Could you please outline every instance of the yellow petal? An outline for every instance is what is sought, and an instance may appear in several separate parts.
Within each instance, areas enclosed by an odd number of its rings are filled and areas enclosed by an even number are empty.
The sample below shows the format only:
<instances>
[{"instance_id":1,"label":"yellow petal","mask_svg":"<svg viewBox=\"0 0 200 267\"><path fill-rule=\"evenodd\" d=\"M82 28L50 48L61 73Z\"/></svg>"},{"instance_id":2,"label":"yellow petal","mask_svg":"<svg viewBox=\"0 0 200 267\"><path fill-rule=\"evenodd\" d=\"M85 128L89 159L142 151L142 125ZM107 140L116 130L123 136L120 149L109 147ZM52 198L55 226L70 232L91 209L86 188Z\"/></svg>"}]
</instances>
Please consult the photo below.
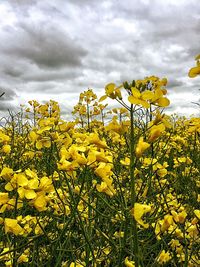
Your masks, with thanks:
<instances>
[{"instance_id":1,"label":"yellow petal","mask_svg":"<svg viewBox=\"0 0 200 267\"><path fill-rule=\"evenodd\" d=\"M170 102L168 98L164 97L160 98L155 102L161 107L165 107L169 106Z\"/></svg>"},{"instance_id":2,"label":"yellow petal","mask_svg":"<svg viewBox=\"0 0 200 267\"><path fill-rule=\"evenodd\" d=\"M139 90L137 88L133 87L131 89L133 97L138 98L142 95L141 94Z\"/></svg>"},{"instance_id":3,"label":"yellow petal","mask_svg":"<svg viewBox=\"0 0 200 267\"><path fill-rule=\"evenodd\" d=\"M9 197L8 193L6 193L0 192L0 206L8 202L9 198Z\"/></svg>"},{"instance_id":4,"label":"yellow petal","mask_svg":"<svg viewBox=\"0 0 200 267\"><path fill-rule=\"evenodd\" d=\"M35 201L34 200L34 205L37 210L41 211L46 210L47 200L46 202L45 196L41 195L42 196L37 197Z\"/></svg>"},{"instance_id":5,"label":"yellow petal","mask_svg":"<svg viewBox=\"0 0 200 267\"><path fill-rule=\"evenodd\" d=\"M150 107L150 103L148 103L148 102L144 100L140 100L140 106L141 104L143 108L149 108Z\"/></svg>"},{"instance_id":6,"label":"yellow petal","mask_svg":"<svg viewBox=\"0 0 200 267\"><path fill-rule=\"evenodd\" d=\"M17 191L19 195L20 199L23 199L25 195L25 189L22 187L21 187L17 189Z\"/></svg>"},{"instance_id":7,"label":"yellow petal","mask_svg":"<svg viewBox=\"0 0 200 267\"><path fill-rule=\"evenodd\" d=\"M12 176L13 172L14 173L12 169L7 167L4 167L1 172L0 176L4 178L6 180L10 180Z\"/></svg>"},{"instance_id":8,"label":"yellow petal","mask_svg":"<svg viewBox=\"0 0 200 267\"><path fill-rule=\"evenodd\" d=\"M25 197L28 199L34 199L37 195L34 190L25 190Z\"/></svg>"},{"instance_id":9,"label":"yellow petal","mask_svg":"<svg viewBox=\"0 0 200 267\"><path fill-rule=\"evenodd\" d=\"M136 221L145 228L148 228L149 225L144 223L142 220L142 216L147 213L151 211L151 206L144 204L136 203L135 202L134 207L131 211L131 213Z\"/></svg>"},{"instance_id":10,"label":"yellow petal","mask_svg":"<svg viewBox=\"0 0 200 267\"><path fill-rule=\"evenodd\" d=\"M36 147L38 150L42 149L43 145L41 141L40 140L36 142Z\"/></svg>"},{"instance_id":11,"label":"yellow petal","mask_svg":"<svg viewBox=\"0 0 200 267\"><path fill-rule=\"evenodd\" d=\"M167 171L164 167L164 169L158 169L157 172L158 176L163 177L167 175Z\"/></svg>"},{"instance_id":12,"label":"yellow petal","mask_svg":"<svg viewBox=\"0 0 200 267\"><path fill-rule=\"evenodd\" d=\"M33 178L37 177L37 174L33 171L29 170L31 169L26 169L25 172L28 177Z\"/></svg>"},{"instance_id":13,"label":"yellow petal","mask_svg":"<svg viewBox=\"0 0 200 267\"><path fill-rule=\"evenodd\" d=\"M196 210L198 209L194 210L194 213L199 220L200 220L200 210Z\"/></svg>"},{"instance_id":14,"label":"yellow petal","mask_svg":"<svg viewBox=\"0 0 200 267\"><path fill-rule=\"evenodd\" d=\"M104 101L107 97L107 95L102 95L104 96L101 96L98 102L100 102Z\"/></svg>"},{"instance_id":15,"label":"yellow petal","mask_svg":"<svg viewBox=\"0 0 200 267\"><path fill-rule=\"evenodd\" d=\"M28 183L28 188L31 189L37 189L39 185L39 180L36 178L32 179L30 179Z\"/></svg>"},{"instance_id":16,"label":"yellow petal","mask_svg":"<svg viewBox=\"0 0 200 267\"><path fill-rule=\"evenodd\" d=\"M125 263L124 261L126 267L135 267L135 265L134 261L130 261L127 256L125 259Z\"/></svg>"},{"instance_id":17,"label":"yellow petal","mask_svg":"<svg viewBox=\"0 0 200 267\"><path fill-rule=\"evenodd\" d=\"M132 104L139 105L140 103L140 99L136 98L135 97L131 95L131 96L128 97L128 101Z\"/></svg>"},{"instance_id":18,"label":"yellow petal","mask_svg":"<svg viewBox=\"0 0 200 267\"><path fill-rule=\"evenodd\" d=\"M161 84L164 86L166 86L168 82L167 78L163 78L161 81Z\"/></svg>"},{"instance_id":19,"label":"yellow petal","mask_svg":"<svg viewBox=\"0 0 200 267\"><path fill-rule=\"evenodd\" d=\"M163 97L163 91L159 88L157 89L156 89L154 93L154 97L152 98L152 102L156 101L157 100L162 97Z\"/></svg>"},{"instance_id":20,"label":"yellow petal","mask_svg":"<svg viewBox=\"0 0 200 267\"><path fill-rule=\"evenodd\" d=\"M136 147L135 154L136 152L136 157L141 157L141 156L144 152L144 151L150 147L150 144L146 142L143 141L143 137L140 137L140 138Z\"/></svg>"},{"instance_id":21,"label":"yellow petal","mask_svg":"<svg viewBox=\"0 0 200 267\"><path fill-rule=\"evenodd\" d=\"M189 77L192 78L197 77L195 76L200 75L200 66L195 67L191 68L188 74Z\"/></svg>"},{"instance_id":22,"label":"yellow petal","mask_svg":"<svg viewBox=\"0 0 200 267\"><path fill-rule=\"evenodd\" d=\"M38 136L34 131L32 131L29 133L29 137L33 143L34 142L37 140Z\"/></svg>"},{"instance_id":23,"label":"yellow petal","mask_svg":"<svg viewBox=\"0 0 200 267\"><path fill-rule=\"evenodd\" d=\"M2 150L4 153L9 154L11 150L11 146L9 145L3 145Z\"/></svg>"},{"instance_id":24,"label":"yellow petal","mask_svg":"<svg viewBox=\"0 0 200 267\"><path fill-rule=\"evenodd\" d=\"M148 90L147 90L143 92L142 95L142 99L145 100L151 100L152 99L154 95L152 91Z\"/></svg>"},{"instance_id":25,"label":"yellow petal","mask_svg":"<svg viewBox=\"0 0 200 267\"><path fill-rule=\"evenodd\" d=\"M5 233L6 233L10 232L15 234L16 235L20 234L23 230L23 228L18 224L16 219L5 218L4 224L5 228Z\"/></svg>"},{"instance_id":26,"label":"yellow petal","mask_svg":"<svg viewBox=\"0 0 200 267\"><path fill-rule=\"evenodd\" d=\"M107 95L109 95L113 93L116 86L114 83L110 83L106 85L105 90Z\"/></svg>"},{"instance_id":27,"label":"yellow petal","mask_svg":"<svg viewBox=\"0 0 200 267\"><path fill-rule=\"evenodd\" d=\"M9 181L5 186L5 190L8 191L13 191L14 187Z\"/></svg>"},{"instance_id":28,"label":"yellow petal","mask_svg":"<svg viewBox=\"0 0 200 267\"><path fill-rule=\"evenodd\" d=\"M17 184L20 186L26 186L28 184L28 180L24 174L17 174Z\"/></svg>"}]
</instances>

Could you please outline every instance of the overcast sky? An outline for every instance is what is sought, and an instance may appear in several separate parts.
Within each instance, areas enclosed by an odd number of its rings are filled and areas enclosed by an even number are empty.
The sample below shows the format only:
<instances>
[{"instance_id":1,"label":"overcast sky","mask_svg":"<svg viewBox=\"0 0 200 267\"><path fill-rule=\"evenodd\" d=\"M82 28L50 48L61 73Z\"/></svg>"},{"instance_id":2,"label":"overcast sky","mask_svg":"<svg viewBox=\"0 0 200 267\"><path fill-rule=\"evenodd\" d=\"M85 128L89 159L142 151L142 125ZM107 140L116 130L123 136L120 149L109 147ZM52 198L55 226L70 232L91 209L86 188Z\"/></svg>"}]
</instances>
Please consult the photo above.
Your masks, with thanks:
<instances>
[{"instance_id":1,"label":"overcast sky","mask_svg":"<svg viewBox=\"0 0 200 267\"><path fill-rule=\"evenodd\" d=\"M51 99L59 101L63 113L69 112L78 101L80 92L92 87L98 96L103 95L105 83L112 82L119 84L126 80L141 79L150 75L155 75L161 77L167 77L169 82L167 87L171 104L169 111L185 115L196 114L199 110L192 102L197 102L200 97L200 77L193 79L187 77L189 69L195 65L194 57L200 53L200 0L194 0L98 0L0 0L0 92L6 92L0 101L1 115L7 109L16 110L19 105L25 103L29 100L35 99L41 102Z\"/></svg>"}]
</instances>

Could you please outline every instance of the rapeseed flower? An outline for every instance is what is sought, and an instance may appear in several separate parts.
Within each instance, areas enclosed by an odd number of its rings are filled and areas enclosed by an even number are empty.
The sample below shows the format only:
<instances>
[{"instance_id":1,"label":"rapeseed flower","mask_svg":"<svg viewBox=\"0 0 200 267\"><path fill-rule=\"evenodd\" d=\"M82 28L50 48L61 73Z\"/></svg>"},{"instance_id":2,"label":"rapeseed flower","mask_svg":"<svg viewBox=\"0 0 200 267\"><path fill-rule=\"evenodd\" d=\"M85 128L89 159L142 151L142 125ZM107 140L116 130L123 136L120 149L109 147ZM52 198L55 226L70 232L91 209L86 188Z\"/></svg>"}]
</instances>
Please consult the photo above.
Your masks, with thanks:
<instances>
[{"instance_id":1,"label":"rapeseed flower","mask_svg":"<svg viewBox=\"0 0 200 267\"><path fill-rule=\"evenodd\" d=\"M196 66L190 69L188 75L190 78L193 78L197 76L198 75L200 75L200 53L197 57L196 55L195 61L196 59Z\"/></svg>"},{"instance_id":2,"label":"rapeseed flower","mask_svg":"<svg viewBox=\"0 0 200 267\"><path fill-rule=\"evenodd\" d=\"M157 262L162 265L163 264L164 264L170 261L171 257L170 253L168 250L167 252L164 250L162 250L157 259Z\"/></svg>"},{"instance_id":3,"label":"rapeseed flower","mask_svg":"<svg viewBox=\"0 0 200 267\"><path fill-rule=\"evenodd\" d=\"M142 219L143 215L145 215L145 214L150 212L151 210L151 206L149 205L137 203L135 203L133 208L131 209L131 213L136 221L142 226L145 228L148 228L149 226L149 224L148 223L144 223L144 221Z\"/></svg>"},{"instance_id":4,"label":"rapeseed flower","mask_svg":"<svg viewBox=\"0 0 200 267\"><path fill-rule=\"evenodd\" d=\"M128 259L128 257L126 257L124 262L126 267L135 267L135 262Z\"/></svg>"},{"instance_id":5,"label":"rapeseed flower","mask_svg":"<svg viewBox=\"0 0 200 267\"><path fill-rule=\"evenodd\" d=\"M142 155L145 151L146 150L150 147L150 144L144 141L143 142L144 138L142 137L140 137L137 145L135 151L137 157L141 157Z\"/></svg>"},{"instance_id":6,"label":"rapeseed flower","mask_svg":"<svg viewBox=\"0 0 200 267\"><path fill-rule=\"evenodd\" d=\"M18 223L17 219L5 218L4 222L5 232L6 233L12 233L16 235L22 235L23 233L23 229Z\"/></svg>"}]
</instances>

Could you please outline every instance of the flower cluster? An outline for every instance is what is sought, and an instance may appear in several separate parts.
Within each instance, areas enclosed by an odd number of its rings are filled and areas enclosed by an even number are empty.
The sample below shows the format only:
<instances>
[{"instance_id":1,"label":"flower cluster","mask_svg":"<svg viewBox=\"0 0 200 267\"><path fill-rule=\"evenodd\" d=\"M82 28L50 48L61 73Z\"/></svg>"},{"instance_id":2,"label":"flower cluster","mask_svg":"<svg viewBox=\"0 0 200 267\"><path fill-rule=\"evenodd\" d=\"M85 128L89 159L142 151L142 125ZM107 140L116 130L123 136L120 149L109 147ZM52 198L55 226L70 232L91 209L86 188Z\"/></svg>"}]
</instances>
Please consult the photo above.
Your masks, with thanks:
<instances>
[{"instance_id":1,"label":"flower cluster","mask_svg":"<svg viewBox=\"0 0 200 267\"><path fill-rule=\"evenodd\" d=\"M51 100L43 105L34 100L29 102L29 106L23 110L22 121L17 117L9 121L0 131L0 266L105 266L186 266L200 266L199 253L200 189L200 161L199 118L188 119L164 115L163 109L169 105L166 88L167 80L153 76L140 80L126 82L119 86L111 83L105 87L105 94L99 101L91 89L81 93L79 102L74 108L73 115L77 116L70 122L61 118L59 104ZM107 98L115 100L122 106L107 110L107 105L99 103ZM189 75L194 75L194 69Z\"/></svg>"}]
</instances>

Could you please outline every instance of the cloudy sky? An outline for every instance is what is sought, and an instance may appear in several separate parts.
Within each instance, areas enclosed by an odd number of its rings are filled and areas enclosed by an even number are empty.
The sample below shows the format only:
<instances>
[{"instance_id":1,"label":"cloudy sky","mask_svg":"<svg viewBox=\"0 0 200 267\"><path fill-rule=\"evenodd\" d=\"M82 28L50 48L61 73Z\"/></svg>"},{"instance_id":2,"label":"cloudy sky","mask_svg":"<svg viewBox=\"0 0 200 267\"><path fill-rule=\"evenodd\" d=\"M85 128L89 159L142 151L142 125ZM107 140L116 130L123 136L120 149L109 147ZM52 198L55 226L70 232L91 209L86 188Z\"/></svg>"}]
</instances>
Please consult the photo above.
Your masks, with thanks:
<instances>
[{"instance_id":1,"label":"cloudy sky","mask_svg":"<svg viewBox=\"0 0 200 267\"><path fill-rule=\"evenodd\" d=\"M189 69L195 65L194 57L200 53L200 0L122 0L0 0L0 93L6 92L0 101L0 115L8 109L16 111L20 104L25 104L29 100L35 99L42 103L51 99L58 101L64 114L72 110L73 105L77 103L80 92L92 87L99 96L103 94L105 83L112 82L118 84L126 80L141 79L150 75L169 78L168 89L171 106L167 111L186 115L197 114L198 108L190 102L197 102L200 97L200 77L193 79L188 78L187 74Z\"/></svg>"}]
</instances>

